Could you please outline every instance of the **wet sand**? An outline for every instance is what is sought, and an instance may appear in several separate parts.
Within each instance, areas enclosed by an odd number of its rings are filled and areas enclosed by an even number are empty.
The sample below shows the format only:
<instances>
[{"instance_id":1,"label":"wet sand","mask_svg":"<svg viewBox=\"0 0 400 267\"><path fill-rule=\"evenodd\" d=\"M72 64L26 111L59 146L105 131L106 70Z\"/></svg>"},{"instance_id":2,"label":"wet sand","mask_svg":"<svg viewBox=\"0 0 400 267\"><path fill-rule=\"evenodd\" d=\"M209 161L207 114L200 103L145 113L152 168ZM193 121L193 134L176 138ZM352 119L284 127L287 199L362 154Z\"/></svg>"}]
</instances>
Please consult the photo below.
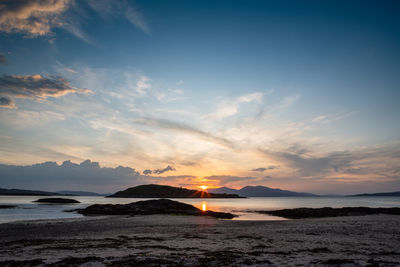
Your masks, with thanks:
<instances>
[{"instance_id":1,"label":"wet sand","mask_svg":"<svg viewBox=\"0 0 400 267\"><path fill-rule=\"evenodd\" d=\"M108 216L73 219L31 221L0 224L0 266L45 266L49 264L57 266L220 266L293 266L297 265L320 266L332 265L357 266L400 266L400 216L390 215L376 215L278 221L236 221L222 220L206 217L150 215L151 216Z\"/></svg>"}]
</instances>

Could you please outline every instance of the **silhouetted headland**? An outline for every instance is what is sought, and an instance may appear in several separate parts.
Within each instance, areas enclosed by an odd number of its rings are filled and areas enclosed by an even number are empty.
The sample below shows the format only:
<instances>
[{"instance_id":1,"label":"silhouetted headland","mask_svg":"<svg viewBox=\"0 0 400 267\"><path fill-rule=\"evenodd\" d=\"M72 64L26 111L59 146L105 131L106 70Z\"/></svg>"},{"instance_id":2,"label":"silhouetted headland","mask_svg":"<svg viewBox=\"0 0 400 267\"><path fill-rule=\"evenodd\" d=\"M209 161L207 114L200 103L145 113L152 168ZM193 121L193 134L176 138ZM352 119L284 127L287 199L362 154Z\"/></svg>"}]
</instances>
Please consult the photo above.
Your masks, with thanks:
<instances>
[{"instance_id":1,"label":"silhouetted headland","mask_svg":"<svg viewBox=\"0 0 400 267\"><path fill-rule=\"evenodd\" d=\"M205 191L194 190L183 188L168 186L164 185L150 184L148 185L142 185L134 187L129 188L125 190L116 192L115 194L108 196L109 197L135 198L242 198L236 194L225 194L209 193Z\"/></svg>"},{"instance_id":2,"label":"silhouetted headland","mask_svg":"<svg viewBox=\"0 0 400 267\"><path fill-rule=\"evenodd\" d=\"M347 216L358 216L379 214L400 215L400 208L380 208L358 207L349 207L337 208L325 207L323 208L305 208L285 209L269 211L257 211L258 213L262 213L291 219L314 218L330 217Z\"/></svg>"},{"instance_id":3,"label":"silhouetted headland","mask_svg":"<svg viewBox=\"0 0 400 267\"><path fill-rule=\"evenodd\" d=\"M61 204L71 204L80 203L80 202L74 199L60 198L42 198L35 201L33 202L44 203Z\"/></svg>"},{"instance_id":4,"label":"silhouetted headland","mask_svg":"<svg viewBox=\"0 0 400 267\"><path fill-rule=\"evenodd\" d=\"M160 199L158 200L151 200L134 202L129 204L95 204L83 209L77 209L78 213L85 215L143 215L166 214L192 215L197 216L208 216L225 219L231 219L236 216L230 213L207 211L203 211L189 204L179 202L167 199Z\"/></svg>"}]
</instances>

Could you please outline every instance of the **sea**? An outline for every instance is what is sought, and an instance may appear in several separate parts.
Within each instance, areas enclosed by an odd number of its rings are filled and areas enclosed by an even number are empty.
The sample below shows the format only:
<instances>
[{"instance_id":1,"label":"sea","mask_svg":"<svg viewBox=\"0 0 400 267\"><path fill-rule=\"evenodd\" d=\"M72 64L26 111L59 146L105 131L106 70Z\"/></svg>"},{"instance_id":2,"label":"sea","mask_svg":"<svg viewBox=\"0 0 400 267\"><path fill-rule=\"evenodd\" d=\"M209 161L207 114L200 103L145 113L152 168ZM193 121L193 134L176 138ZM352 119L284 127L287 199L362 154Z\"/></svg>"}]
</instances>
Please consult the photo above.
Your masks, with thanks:
<instances>
[{"instance_id":1,"label":"sea","mask_svg":"<svg viewBox=\"0 0 400 267\"><path fill-rule=\"evenodd\" d=\"M342 207L400 207L400 197L252 197L248 198L216 199L172 199L193 205L201 209L205 209L215 211L229 212L238 215L234 220L284 220L284 218L256 213L256 211L306 207L312 208L329 207L333 207L337 208ZM0 223L5 223L17 221L34 220L55 219L78 218L84 216L69 210L84 208L93 204L123 204L150 199L132 198L109 198L98 196L69 196L65 198L75 199L82 203L76 204L41 204L33 202L44 196L0 196L0 205L15 205L15 208L5 209L0 209Z\"/></svg>"}]
</instances>

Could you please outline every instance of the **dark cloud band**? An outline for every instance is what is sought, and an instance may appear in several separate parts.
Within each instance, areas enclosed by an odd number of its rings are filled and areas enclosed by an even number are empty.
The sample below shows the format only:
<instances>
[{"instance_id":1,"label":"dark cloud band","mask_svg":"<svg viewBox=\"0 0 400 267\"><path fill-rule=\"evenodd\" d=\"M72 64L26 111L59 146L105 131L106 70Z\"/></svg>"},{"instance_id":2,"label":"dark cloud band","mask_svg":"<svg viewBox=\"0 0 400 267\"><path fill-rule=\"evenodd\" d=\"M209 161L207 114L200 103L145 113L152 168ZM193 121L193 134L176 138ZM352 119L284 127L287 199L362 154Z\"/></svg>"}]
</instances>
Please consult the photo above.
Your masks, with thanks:
<instances>
[{"instance_id":1,"label":"dark cloud band","mask_svg":"<svg viewBox=\"0 0 400 267\"><path fill-rule=\"evenodd\" d=\"M46 77L39 74L34 75L4 75L0 77L0 96L7 99L14 98L45 99L49 97L59 97L65 95L69 93L90 93L90 90L84 89L76 88L70 85L70 83L61 77Z\"/></svg>"}]
</instances>

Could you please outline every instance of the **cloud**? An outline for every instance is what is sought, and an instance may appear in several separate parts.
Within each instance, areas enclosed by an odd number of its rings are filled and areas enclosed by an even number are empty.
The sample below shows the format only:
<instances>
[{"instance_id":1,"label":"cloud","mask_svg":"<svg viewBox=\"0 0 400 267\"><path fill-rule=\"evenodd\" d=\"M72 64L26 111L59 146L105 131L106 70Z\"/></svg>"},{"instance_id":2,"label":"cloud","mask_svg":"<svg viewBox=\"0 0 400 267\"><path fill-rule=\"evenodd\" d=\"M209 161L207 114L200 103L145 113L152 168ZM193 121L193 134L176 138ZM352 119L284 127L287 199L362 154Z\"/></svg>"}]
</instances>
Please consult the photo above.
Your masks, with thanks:
<instances>
[{"instance_id":1,"label":"cloud","mask_svg":"<svg viewBox=\"0 0 400 267\"><path fill-rule=\"evenodd\" d=\"M2 187L11 188L54 190L70 189L75 190L88 188L100 192L104 192L108 190L119 190L127 185L138 184L142 182L140 174L134 168L120 166L113 168L101 167L98 163L87 160L77 164L70 161L65 161L60 165L55 162L48 162L26 166L20 166L0 164L0 179L2 182Z\"/></svg>"},{"instance_id":2,"label":"cloud","mask_svg":"<svg viewBox=\"0 0 400 267\"><path fill-rule=\"evenodd\" d=\"M158 101L162 103L168 103L185 99L186 97L183 96L184 92L183 90L177 89L168 89L168 90L161 92L154 92L154 94Z\"/></svg>"},{"instance_id":3,"label":"cloud","mask_svg":"<svg viewBox=\"0 0 400 267\"><path fill-rule=\"evenodd\" d=\"M7 108L11 109L16 108L15 103L12 99L5 97L0 96L0 107L3 108Z\"/></svg>"},{"instance_id":4,"label":"cloud","mask_svg":"<svg viewBox=\"0 0 400 267\"><path fill-rule=\"evenodd\" d=\"M198 136L205 140L228 147L233 148L233 143L227 139L215 136L211 134L192 127L188 125L164 119L146 118L142 118L134 121L136 122L134 123L149 126L157 127L168 130L173 131L194 135Z\"/></svg>"},{"instance_id":5,"label":"cloud","mask_svg":"<svg viewBox=\"0 0 400 267\"><path fill-rule=\"evenodd\" d=\"M322 155L315 154L310 151L306 152L292 152L282 151L278 152L274 151L262 150L262 152L270 158L281 162L288 167L296 170L300 180L303 177L316 177L320 179L330 179L334 176L347 177L350 179L350 175L357 180L378 179L388 178L391 179L400 179L400 178L395 172L395 167L400 163L400 147L398 143L390 146L370 147L361 148L356 150L348 151L343 151L329 152Z\"/></svg>"},{"instance_id":6,"label":"cloud","mask_svg":"<svg viewBox=\"0 0 400 267\"><path fill-rule=\"evenodd\" d=\"M17 98L27 98L41 100L45 99L49 97L59 97L65 95L69 93L90 93L91 91L86 89L82 89L76 88L70 85L70 83L61 77L45 77L39 74L34 75L3 75L0 79L0 95L4 98L14 97Z\"/></svg>"},{"instance_id":7,"label":"cloud","mask_svg":"<svg viewBox=\"0 0 400 267\"><path fill-rule=\"evenodd\" d=\"M17 32L29 37L45 36L53 33L52 28L58 27L64 29L78 38L92 45L98 45L80 28L81 21L86 17L84 9L88 7L104 16L112 15L117 18L123 17L133 25L147 34L150 34L150 29L146 20L141 12L129 2L125 0L118 1L108 0L87 0L87 5L82 5L83 1L65 0L4 0L0 2L0 31L11 33ZM65 14L67 10L73 10L67 15Z\"/></svg>"},{"instance_id":8,"label":"cloud","mask_svg":"<svg viewBox=\"0 0 400 267\"><path fill-rule=\"evenodd\" d=\"M244 182L246 186L247 185L260 181L260 178L248 176L244 176L224 175L214 175L210 176L207 176L202 179L209 183L211 183L210 182L214 184L214 186L232 186L240 184L242 186Z\"/></svg>"},{"instance_id":9,"label":"cloud","mask_svg":"<svg viewBox=\"0 0 400 267\"><path fill-rule=\"evenodd\" d=\"M125 14L126 18L134 25L140 29L144 32L148 34L150 34L150 31L147 23L143 16L137 9L132 7L132 6L127 4L125 0L125 9L126 7Z\"/></svg>"},{"instance_id":10,"label":"cloud","mask_svg":"<svg viewBox=\"0 0 400 267\"><path fill-rule=\"evenodd\" d=\"M147 169L143 171L144 176L145 175L149 175L152 174L152 170Z\"/></svg>"},{"instance_id":11,"label":"cloud","mask_svg":"<svg viewBox=\"0 0 400 267\"><path fill-rule=\"evenodd\" d=\"M62 26L62 22L60 16L63 12L67 10L71 1L69 0L42 0L38 1L28 0L3 0L0 4L0 31L7 32L7 33L18 32L23 33L30 37L40 36L45 35L50 33L52 27Z\"/></svg>"},{"instance_id":12,"label":"cloud","mask_svg":"<svg viewBox=\"0 0 400 267\"><path fill-rule=\"evenodd\" d=\"M70 18L70 21L68 23L64 23L62 26L63 29L67 31L71 34L89 44L94 46L99 47L99 45L94 41L82 30L80 26L79 19L72 20Z\"/></svg>"},{"instance_id":13,"label":"cloud","mask_svg":"<svg viewBox=\"0 0 400 267\"><path fill-rule=\"evenodd\" d=\"M88 5L94 10L98 13L104 17L111 17L109 16L118 17L124 17L133 25L147 34L150 34L150 29L146 20L142 13L131 3L125 0L120 1L112 0L87 0Z\"/></svg>"},{"instance_id":14,"label":"cloud","mask_svg":"<svg viewBox=\"0 0 400 267\"><path fill-rule=\"evenodd\" d=\"M293 104L297 102L300 97L300 95L292 95L284 97L278 105L273 108L277 109L283 109L291 107Z\"/></svg>"},{"instance_id":15,"label":"cloud","mask_svg":"<svg viewBox=\"0 0 400 267\"><path fill-rule=\"evenodd\" d=\"M254 93L241 96L229 101L225 101L219 105L218 109L214 112L208 115L207 117L213 119L222 119L235 115L238 111L241 104L245 103L256 102L261 103L263 99L264 94L259 92Z\"/></svg>"},{"instance_id":16,"label":"cloud","mask_svg":"<svg viewBox=\"0 0 400 267\"><path fill-rule=\"evenodd\" d=\"M316 117L311 120L311 122L316 123L327 124L341 120L346 118L355 113L353 112L347 112L349 113L344 113L332 115L321 115Z\"/></svg>"},{"instance_id":17,"label":"cloud","mask_svg":"<svg viewBox=\"0 0 400 267\"><path fill-rule=\"evenodd\" d=\"M150 83L151 79L146 76L141 76L137 82L136 81L136 86L135 88L136 92L140 95L146 95L148 90L151 89L151 85Z\"/></svg>"},{"instance_id":18,"label":"cloud","mask_svg":"<svg viewBox=\"0 0 400 267\"><path fill-rule=\"evenodd\" d=\"M176 171L176 169L168 165L166 168L162 169L157 169L152 172L156 174L160 174L170 171Z\"/></svg>"},{"instance_id":19,"label":"cloud","mask_svg":"<svg viewBox=\"0 0 400 267\"><path fill-rule=\"evenodd\" d=\"M263 172L267 170L271 170L279 168L279 166L271 165L273 166L263 167L257 168L250 170L252 171L259 172Z\"/></svg>"},{"instance_id":20,"label":"cloud","mask_svg":"<svg viewBox=\"0 0 400 267\"><path fill-rule=\"evenodd\" d=\"M7 64L8 62L4 54L2 53L0 53L0 63L3 64Z\"/></svg>"},{"instance_id":21,"label":"cloud","mask_svg":"<svg viewBox=\"0 0 400 267\"><path fill-rule=\"evenodd\" d=\"M180 81L176 82L176 85L179 86L183 85L184 83L184 81L182 80L178 80Z\"/></svg>"}]
</instances>

